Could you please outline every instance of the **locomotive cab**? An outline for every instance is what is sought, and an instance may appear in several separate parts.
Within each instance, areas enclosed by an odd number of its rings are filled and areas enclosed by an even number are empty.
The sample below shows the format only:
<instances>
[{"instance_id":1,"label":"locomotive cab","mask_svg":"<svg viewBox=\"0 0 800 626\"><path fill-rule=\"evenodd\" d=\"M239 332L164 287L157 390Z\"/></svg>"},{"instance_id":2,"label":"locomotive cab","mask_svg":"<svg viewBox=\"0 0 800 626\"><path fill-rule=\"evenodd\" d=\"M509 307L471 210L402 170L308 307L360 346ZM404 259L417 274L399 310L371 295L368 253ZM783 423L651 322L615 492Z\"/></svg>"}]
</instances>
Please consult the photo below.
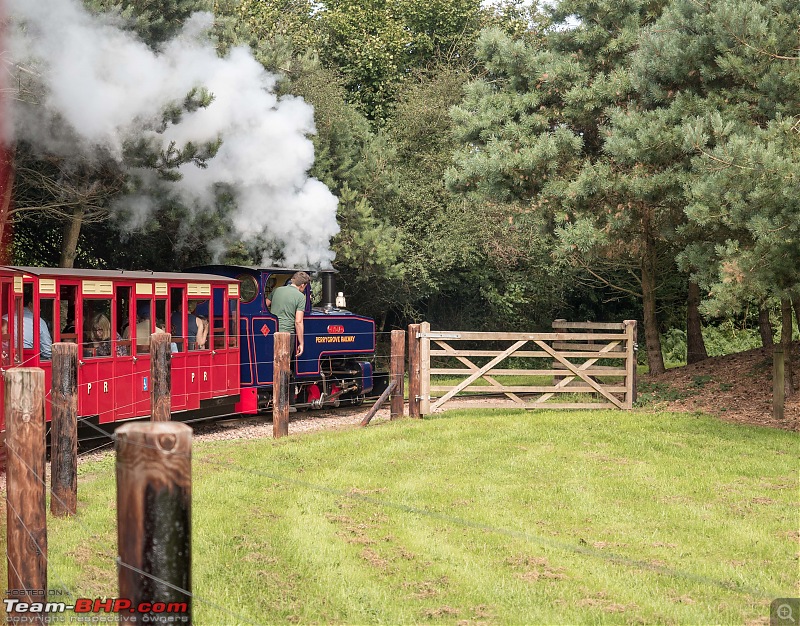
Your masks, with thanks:
<instances>
[{"instance_id":1,"label":"locomotive cab","mask_svg":"<svg viewBox=\"0 0 800 626\"><path fill-rule=\"evenodd\" d=\"M318 306L312 306L312 292L310 284L306 289L306 305L304 315L304 352L292 360L291 401L294 408L319 408L347 403L358 404L376 387L373 365L375 349L375 324L373 319L355 314L336 305L335 270L326 270L315 274L322 282L322 299ZM278 329L278 319L268 310L273 290L285 285L296 271L305 271L301 268L259 267L211 265L190 270L218 274L238 280L240 285L240 312L241 400L238 409L248 413L267 410L271 407L273 379L274 335Z\"/></svg>"}]
</instances>

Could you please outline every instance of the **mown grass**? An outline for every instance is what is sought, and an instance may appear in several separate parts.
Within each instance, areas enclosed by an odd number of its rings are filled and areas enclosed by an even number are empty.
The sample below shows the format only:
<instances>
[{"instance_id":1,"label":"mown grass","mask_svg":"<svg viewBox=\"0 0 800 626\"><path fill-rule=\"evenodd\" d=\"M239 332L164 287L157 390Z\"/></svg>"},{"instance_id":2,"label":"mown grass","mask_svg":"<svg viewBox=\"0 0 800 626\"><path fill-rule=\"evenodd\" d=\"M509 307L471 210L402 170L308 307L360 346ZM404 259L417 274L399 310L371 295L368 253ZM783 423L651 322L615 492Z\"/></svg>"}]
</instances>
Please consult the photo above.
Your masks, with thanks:
<instances>
[{"instance_id":1,"label":"mown grass","mask_svg":"<svg viewBox=\"0 0 800 626\"><path fill-rule=\"evenodd\" d=\"M404 420L376 427L268 440L196 443L193 466L193 580L195 624L284 623L602 624L607 623L740 623L766 618L772 598L797 595L797 434L728 424L703 416L604 411L564 412L452 411L434 419ZM50 520L49 556L51 588L65 587L78 596L116 595L116 529L112 458L82 466L77 520Z\"/></svg>"}]
</instances>

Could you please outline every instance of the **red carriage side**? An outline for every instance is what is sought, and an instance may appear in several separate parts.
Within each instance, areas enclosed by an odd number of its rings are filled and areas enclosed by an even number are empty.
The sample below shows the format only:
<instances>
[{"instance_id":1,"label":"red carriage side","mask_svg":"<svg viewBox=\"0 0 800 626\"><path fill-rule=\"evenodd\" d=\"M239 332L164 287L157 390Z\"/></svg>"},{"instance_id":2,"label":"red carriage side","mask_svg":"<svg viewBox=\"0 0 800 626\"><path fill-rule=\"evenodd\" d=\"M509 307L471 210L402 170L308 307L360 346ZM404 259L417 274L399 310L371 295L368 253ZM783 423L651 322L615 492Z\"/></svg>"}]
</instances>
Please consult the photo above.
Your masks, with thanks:
<instances>
[{"instance_id":1,"label":"red carriage side","mask_svg":"<svg viewBox=\"0 0 800 626\"><path fill-rule=\"evenodd\" d=\"M238 318L239 314L239 286L237 280L215 275L8 266L0 269L0 313L7 321L8 331L3 337L10 351L3 354L2 368L22 366L43 368L45 375L45 389L50 390L52 369L48 341L79 343L78 394L78 417L102 425L149 416L150 407L150 368L149 335L161 331L172 334L172 419L183 421L232 414L240 393ZM203 344L197 343L197 329L205 323L208 335ZM0 425L4 433L4 414Z\"/></svg>"}]
</instances>

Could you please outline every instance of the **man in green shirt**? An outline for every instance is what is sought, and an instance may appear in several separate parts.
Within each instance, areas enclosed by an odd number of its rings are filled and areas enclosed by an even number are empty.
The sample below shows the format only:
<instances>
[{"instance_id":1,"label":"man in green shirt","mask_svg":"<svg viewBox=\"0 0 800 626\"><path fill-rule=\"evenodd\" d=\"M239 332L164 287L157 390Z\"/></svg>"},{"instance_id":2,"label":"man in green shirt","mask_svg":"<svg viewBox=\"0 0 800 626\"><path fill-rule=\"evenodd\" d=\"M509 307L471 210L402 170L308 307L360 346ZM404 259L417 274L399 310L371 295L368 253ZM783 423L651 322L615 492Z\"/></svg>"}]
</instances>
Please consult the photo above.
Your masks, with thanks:
<instances>
[{"instance_id":1,"label":"man in green shirt","mask_svg":"<svg viewBox=\"0 0 800 626\"><path fill-rule=\"evenodd\" d=\"M269 301L270 312L278 317L278 331L296 334L297 338L297 347L296 356L298 357L302 354L304 346L304 314L306 303L305 291L310 279L309 275L305 272L296 272L292 277L289 284L274 290L270 296Z\"/></svg>"}]
</instances>

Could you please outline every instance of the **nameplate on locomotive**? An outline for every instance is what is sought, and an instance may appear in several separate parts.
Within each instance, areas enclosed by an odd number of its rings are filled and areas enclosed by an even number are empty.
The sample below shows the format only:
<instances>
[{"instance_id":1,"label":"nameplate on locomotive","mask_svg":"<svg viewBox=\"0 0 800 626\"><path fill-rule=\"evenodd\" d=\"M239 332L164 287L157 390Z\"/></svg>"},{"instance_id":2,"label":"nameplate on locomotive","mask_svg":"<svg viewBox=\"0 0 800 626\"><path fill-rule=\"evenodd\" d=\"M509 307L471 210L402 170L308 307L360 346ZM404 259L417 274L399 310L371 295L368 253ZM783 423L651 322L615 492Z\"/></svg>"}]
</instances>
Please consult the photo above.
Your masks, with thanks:
<instances>
[{"instance_id":1,"label":"nameplate on locomotive","mask_svg":"<svg viewBox=\"0 0 800 626\"><path fill-rule=\"evenodd\" d=\"M316 336L316 343L320 344L325 343L348 343L355 342L355 335L335 335L331 336Z\"/></svg>"}]
</instances>

